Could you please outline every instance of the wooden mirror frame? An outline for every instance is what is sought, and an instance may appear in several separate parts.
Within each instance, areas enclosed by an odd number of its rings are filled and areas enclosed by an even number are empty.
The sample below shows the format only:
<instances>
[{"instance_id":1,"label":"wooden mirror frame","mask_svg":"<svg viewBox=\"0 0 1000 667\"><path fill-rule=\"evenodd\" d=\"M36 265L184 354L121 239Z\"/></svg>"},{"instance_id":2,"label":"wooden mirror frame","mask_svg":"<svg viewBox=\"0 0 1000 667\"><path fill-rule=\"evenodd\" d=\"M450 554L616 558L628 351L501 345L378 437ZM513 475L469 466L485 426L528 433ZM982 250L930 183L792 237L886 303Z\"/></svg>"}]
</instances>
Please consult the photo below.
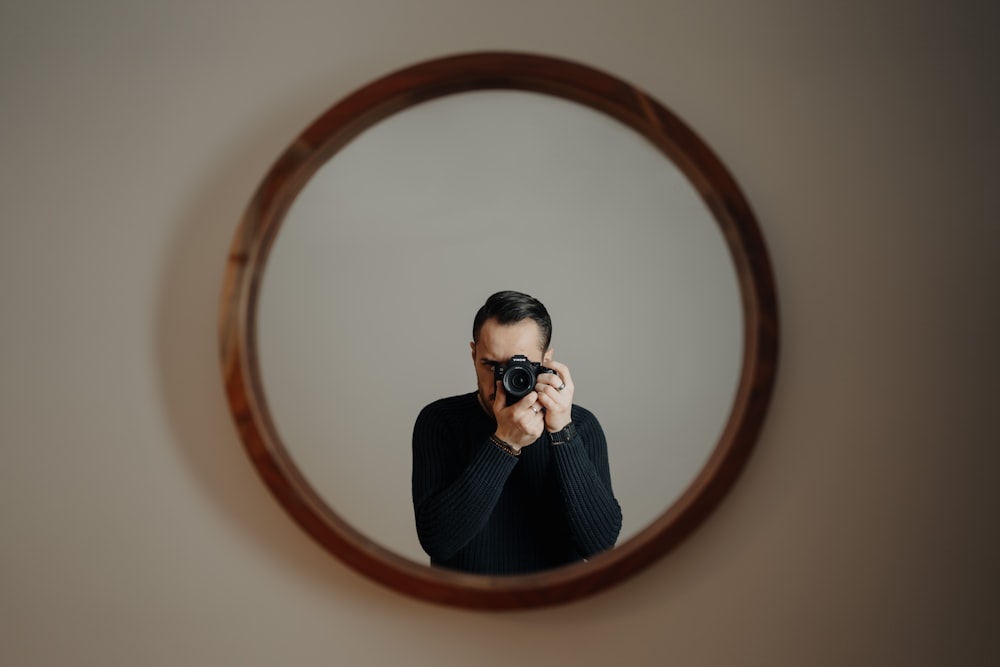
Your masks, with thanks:
<instances>
[{"instance_id":1,"label":"wooden mirror frame","mask_svg":"<svg viewBox=\"0 0 1000 667\"><path fill-rule=\"evenodd\" d=\"M219 325L221 362L229 405L245 449L268 488L297 523L331 553L362 574L408 595L442 604L489 609L527 608L570 601L612 586L651 564L682 540L705 519L732 486L752 450L767 409L776 372L778 324L774 283L764 241L746 198L720 160L678 117L640 90L612 76L583 65L551 57L516 53L491 52L456 55L428 61L394 72L359 89L327 110L289 146L267 173L248 206L233 241L225 277ZM361 132L390 115L424 101L456 93L491 89L506 89L541 93L572 101L603 112L641 134L677 166L703 198L722 231L736 269L743 308L743 360L737 392L726 426L706 464L680 497L650 525L624 543L585 562L535 574L519 576L478 576L422 565L402 557L376 543L338 516L307 482L280 439L266 403L258 360L256 333L257 301L268 254L291 204L318 169Z\"/></svg>"}]
</instances>

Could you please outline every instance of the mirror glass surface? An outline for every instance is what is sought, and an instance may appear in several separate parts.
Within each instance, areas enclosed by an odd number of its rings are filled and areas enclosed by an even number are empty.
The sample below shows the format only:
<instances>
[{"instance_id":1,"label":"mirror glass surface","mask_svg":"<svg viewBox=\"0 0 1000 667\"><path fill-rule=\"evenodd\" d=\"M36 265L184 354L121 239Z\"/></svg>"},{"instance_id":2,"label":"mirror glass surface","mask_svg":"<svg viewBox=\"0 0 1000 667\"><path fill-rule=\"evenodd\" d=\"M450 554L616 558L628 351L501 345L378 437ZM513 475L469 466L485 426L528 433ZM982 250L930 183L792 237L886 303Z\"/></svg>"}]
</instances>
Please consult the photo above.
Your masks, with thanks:
<instances>
[{"instance_id":1,"label":"mirror glass surface","mask_svg":"<svg viewBox=\"0 0 1000 667\"><path fill-rule=\"evenodd\" d=\"M717 222L687 178L643 136L605 114L556 96L511 90L482 90L446 95L396 112L361 133L318 169L293 202L274 241L262 278L256 313L257 349L263 393L275 428L291 459L318 496L349 524L382 547L419 564L429 561L416 540L410 492L410 439L414 419L425 403L476 388L469 347L473 314L492 292L513 288L540 298L552 314L555 358L570 366L576 385L576 401L596 414L606 431L614 488L625 516L619 546L644 529L674 503L705 465L728 420L741 374L744 322L737 271Z\"/></svg>"}]
</instances>

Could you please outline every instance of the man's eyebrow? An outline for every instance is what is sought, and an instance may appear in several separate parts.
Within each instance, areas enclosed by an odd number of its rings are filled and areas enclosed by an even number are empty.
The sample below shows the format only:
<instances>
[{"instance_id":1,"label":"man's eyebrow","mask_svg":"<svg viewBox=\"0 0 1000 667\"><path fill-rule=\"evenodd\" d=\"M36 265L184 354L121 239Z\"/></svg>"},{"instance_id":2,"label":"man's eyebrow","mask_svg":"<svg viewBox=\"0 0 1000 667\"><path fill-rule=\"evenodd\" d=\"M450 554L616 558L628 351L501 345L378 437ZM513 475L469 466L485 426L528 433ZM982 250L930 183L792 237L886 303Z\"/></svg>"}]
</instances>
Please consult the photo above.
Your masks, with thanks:
<instances>
[{"instance_id":1,"label":"man's eyebrow","mask_svg":"<svg viewBox=\"0 0 1000 667\"><path fill-rule=\"evenodd\" d=\"M486 365L500 365L500 362L498 362L488 358L482 358L480 361L481 364Z\"/></svg>"}]
</instances>

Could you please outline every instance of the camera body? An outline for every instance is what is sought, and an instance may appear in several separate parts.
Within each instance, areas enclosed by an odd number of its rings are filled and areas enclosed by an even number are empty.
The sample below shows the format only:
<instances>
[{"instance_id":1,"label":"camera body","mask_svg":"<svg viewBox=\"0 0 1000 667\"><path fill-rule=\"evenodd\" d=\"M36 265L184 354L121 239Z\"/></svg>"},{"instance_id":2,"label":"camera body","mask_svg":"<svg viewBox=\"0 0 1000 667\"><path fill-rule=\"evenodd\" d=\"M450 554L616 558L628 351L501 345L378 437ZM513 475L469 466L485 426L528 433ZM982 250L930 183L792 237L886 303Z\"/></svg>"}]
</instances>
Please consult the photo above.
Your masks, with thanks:
<instances>
[{"instance_id":1,"label":"camera body","mask_svg":"<svg viewBox=\"0 0 1000 667\"><path fill-rule=\"evenodd\" d=\"M555 374L555 370L544 367L538 362L530 362L525 355L514 355L506 365L498 365L494 367L494 381L501 381L506 394L507 406L512 405L534 390L537 380L537 376L544 373Z\"/></svg>"}]
</instances>

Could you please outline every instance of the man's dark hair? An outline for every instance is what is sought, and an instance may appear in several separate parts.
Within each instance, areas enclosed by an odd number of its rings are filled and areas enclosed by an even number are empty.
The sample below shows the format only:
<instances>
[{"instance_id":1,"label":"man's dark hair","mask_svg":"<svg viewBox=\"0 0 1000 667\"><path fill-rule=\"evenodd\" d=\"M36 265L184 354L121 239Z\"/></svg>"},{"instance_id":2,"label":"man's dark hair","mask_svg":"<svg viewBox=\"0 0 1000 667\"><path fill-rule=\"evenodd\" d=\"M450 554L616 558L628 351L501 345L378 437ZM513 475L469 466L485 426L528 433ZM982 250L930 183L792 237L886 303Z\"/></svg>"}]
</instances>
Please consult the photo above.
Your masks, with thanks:
<instances>
[{"instance_id":1,"label":"man's dark hair","mask_svg":"<svg viewBox=\"0 0 1000 667\"><path fill-rule=\"evenodd\" d=\"M544 305L536 299L526 294L515 291L500 291L490 296L475 316L473 327L473 341L478 342L480 332L483 325L487 320L494 319L501 325L511 325L526 319L531 319L537 323L540 331L543 352L549 349L552 333L552 325L550 316Z\"/></svg>"}]
</instances>

